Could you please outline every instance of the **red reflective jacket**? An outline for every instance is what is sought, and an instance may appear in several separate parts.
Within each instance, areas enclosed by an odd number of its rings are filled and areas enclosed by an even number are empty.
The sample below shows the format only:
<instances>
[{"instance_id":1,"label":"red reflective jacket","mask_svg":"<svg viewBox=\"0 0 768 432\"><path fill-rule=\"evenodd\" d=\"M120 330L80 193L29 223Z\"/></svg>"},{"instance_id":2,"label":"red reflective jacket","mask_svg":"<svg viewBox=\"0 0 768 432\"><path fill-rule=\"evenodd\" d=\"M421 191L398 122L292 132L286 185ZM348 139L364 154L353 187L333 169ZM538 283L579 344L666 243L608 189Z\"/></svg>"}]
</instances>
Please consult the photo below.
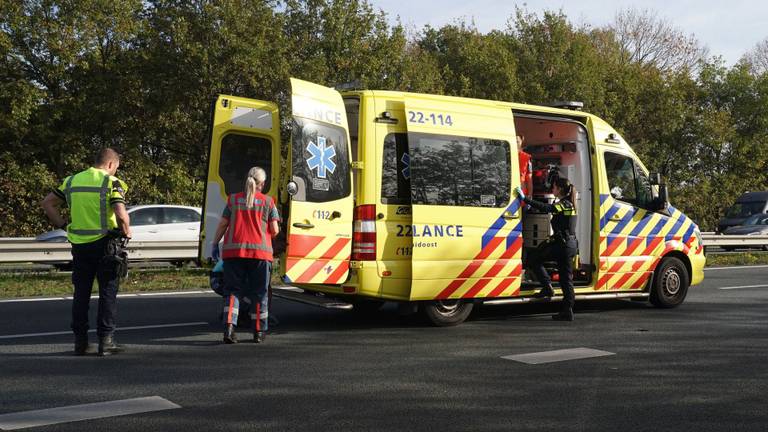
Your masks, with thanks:
<instances>
[{"instance_id":1,"label":"red reflective jacket","mask_svg":"<svg viewBox=\"0 0 768 432\"><path fill-rule=\"evenodd\" d=\"M223 259L234 258L247 258L273 261L272 239L268 228L271 221L280 219L272 197L256 192L253 206L247 208L245 192L229 195L226 208L223 213L223 217L229 219L229 226L224 238L222 253Z\"/></svg>"}]
</instances>

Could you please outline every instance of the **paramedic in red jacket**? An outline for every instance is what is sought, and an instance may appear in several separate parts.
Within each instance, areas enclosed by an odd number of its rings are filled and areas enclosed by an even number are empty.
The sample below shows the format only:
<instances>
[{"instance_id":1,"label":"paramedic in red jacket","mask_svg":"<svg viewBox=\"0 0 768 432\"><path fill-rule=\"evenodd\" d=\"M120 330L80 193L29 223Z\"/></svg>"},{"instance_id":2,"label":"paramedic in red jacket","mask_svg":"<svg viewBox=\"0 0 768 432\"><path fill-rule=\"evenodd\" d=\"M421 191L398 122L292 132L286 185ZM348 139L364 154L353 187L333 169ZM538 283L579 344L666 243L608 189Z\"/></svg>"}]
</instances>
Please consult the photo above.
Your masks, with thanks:
<instances>
[{"instance_id":1,"label":"paramedic in red jacket","mask_svg":"<svg viewBox=\"0 0 768 432\"><path fill-rule=\"evenodd\" d=\"M271 274L271 266L273 259L272 238L279 233L279 215L274 202L271 197L261 192L266 180L266 173L261 167L254 167L249 170L245 182L244 192L236 193L229 196L213 240L212 254L214 261L219 258L219 242L224 239L221 254L224 261L224 271L225 285L229 292L224 298L224 315L225 327L223 341L229 344L238 342L234 328L236 324L240 300L250 303L251 318L254 325L254 342L261 343L265 337L268 321L268 290Z\"/></svg>"}]
</instances>

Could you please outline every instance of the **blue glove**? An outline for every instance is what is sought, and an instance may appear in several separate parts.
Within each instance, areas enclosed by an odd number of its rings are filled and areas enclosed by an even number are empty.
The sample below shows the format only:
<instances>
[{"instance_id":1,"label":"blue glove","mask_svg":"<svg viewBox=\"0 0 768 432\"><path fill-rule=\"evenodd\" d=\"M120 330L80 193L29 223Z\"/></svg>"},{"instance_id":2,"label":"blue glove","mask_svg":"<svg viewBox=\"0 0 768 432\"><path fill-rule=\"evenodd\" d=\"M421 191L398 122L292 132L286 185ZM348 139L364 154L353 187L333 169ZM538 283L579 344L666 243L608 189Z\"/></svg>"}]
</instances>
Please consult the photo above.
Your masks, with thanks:
<instances>
[{"instance_id":1,"label":"blue glove","mask_svg":"<svg viewBox=\"0 0 768 432\"><path fill-rule=\"evenodd\" d=\"M521 200L525 200L526 197L522 190L518 185L516 188L515 186L515 192L517 195Z\"/></svg>"},{"instance_id":2,"label":"blue glove","mask_svg":"<svg viewBox=\"0 0 768 432\"><path fill-rule=\"evenodd\" d=\"M213 245L212 252L212 259L215 261L219 261L220 257L220 253L219 244L217 243Z\"/></svg>"}]
</instances>

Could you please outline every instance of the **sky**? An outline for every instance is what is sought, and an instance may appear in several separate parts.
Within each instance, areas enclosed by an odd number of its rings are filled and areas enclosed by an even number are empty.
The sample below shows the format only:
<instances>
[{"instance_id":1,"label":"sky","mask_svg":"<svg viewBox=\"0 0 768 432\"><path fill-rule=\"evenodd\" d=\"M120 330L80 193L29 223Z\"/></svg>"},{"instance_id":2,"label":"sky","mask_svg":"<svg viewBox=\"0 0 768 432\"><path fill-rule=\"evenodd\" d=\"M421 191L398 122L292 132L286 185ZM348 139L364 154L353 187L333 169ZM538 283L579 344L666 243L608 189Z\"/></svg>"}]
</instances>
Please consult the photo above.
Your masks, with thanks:
<instances>
[{"instance_id":1,"label":"sky","mask_svg":"<svg viewBox=\"0 0 768 432\"><path fill-rule=\"evenodd\" d=\"M369 0L372 5L385 11L393 23L398 16L407 29L418 31L426 24L436 27L451 23L458 18L464 18L468 22L472 20L480 31L485 32L495 29L504 30L507 26L507 20L515 15L515 4L541 16L544 10L555 11L562 10L573 24L588 24L594 27L601 27L612 22L617 11L631 7L651 10L657 13L658 17L670 20L678 29L687 35L693 34L701 44L709 48L710 55L722 56L729 67L737 62L742 55L768 36L768 2L739 0L720 1L710 0L688 1L654 0L639 1L557 0L528 0L524 2L483 0Z\"/></svg>"}]
</instances>

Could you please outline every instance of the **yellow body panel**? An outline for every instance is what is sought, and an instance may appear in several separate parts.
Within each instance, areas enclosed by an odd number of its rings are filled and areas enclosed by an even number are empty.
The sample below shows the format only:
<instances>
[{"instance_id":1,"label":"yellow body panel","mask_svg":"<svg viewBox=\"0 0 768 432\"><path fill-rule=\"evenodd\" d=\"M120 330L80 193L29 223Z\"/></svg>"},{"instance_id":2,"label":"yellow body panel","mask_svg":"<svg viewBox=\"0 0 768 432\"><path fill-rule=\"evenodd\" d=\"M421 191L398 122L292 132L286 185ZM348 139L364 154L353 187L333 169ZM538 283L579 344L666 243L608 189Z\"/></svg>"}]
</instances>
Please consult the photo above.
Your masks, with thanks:
<instances>
[{"instance_id":1,"label":"yellow body panel","mask_svg":"<svg viewBox=\"0 0 768 432\"><path fill-rule=\"evenodd\" d=\"M298 185L298 193L290 199L290 208L287 229L287 249L282 268L287 283L329 284L340 284L347 279L351 252L353 204L350 165L349 136L346 112L341 95L335 90L292 78L293 135L289 159L291 163L291 180Z\"/></svg>"},{"instance_id":2,"label":"yellow body panel","mask_svg":"<svg viewBox=\"0 0 768 432\"><path fill-rule=\"evenodd\" d=\"M261 164L269 174L269 190L263 192L275 197L280 177L280 125L277 105L273 103L228 95L219 95L213 106L213 118L204 209L200 240L199 257L202 261L211 258L211 245L206 239L213 237L229 194L241 191L248 170L252 165ZM268 146L271 154L269 162L252 159L242 152L235 154L227 153L226 147L231 145L241 150L249 144L256 146ZM227 179L222 178L222 174L227 175ZM240 141L234 143L235 138Z\"/></svg>"}]
</instances>

